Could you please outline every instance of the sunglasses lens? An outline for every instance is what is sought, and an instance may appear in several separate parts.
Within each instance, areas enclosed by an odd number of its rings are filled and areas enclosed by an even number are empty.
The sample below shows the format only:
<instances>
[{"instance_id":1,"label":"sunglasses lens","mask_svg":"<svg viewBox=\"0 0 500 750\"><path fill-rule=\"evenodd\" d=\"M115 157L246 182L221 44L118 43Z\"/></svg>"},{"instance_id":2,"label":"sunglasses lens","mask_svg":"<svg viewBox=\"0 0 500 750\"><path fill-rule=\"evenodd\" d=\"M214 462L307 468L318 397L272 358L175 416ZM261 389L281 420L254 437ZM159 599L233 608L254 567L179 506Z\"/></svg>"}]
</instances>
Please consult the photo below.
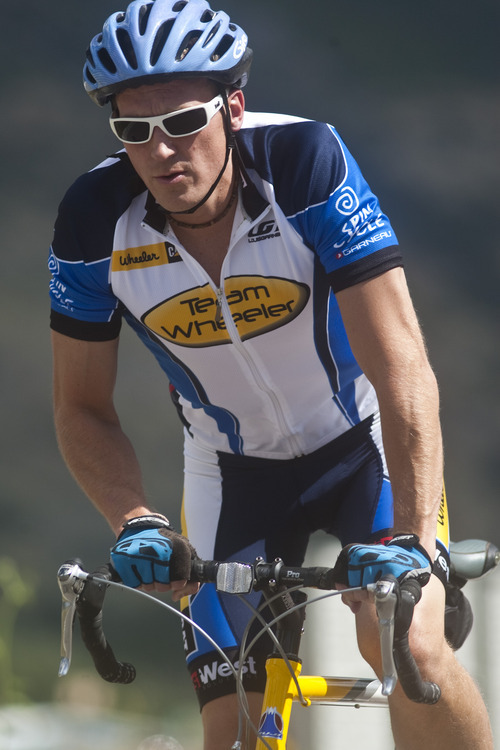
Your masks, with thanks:
<instances>
[{"instance_id":1,"label":"sunglasses lens","mask_svg":"<svg viewBox=\"0 0 500 750\"><path fill-rule=\"evenodd\" d=\"M171 117L166 118L163 122L165 128L172 136L177 137L190 134L205 127L208 123L207 115L204 108L199 107L188 111L177 113Z\"/></svg>"},{"instance_id":2,"label":"sunglasses lens","mask_svg":"<svg viewBox=\"0 0 500 750\"><path fill-rule=\"evenodd\" d=\"M114 128L119 138L125 142L134 143L146 142L149 138L150 130L149 122L141 122L129 121L123 120L125 121L118 121L114 122Z\"/></svg>"}]
</instances>

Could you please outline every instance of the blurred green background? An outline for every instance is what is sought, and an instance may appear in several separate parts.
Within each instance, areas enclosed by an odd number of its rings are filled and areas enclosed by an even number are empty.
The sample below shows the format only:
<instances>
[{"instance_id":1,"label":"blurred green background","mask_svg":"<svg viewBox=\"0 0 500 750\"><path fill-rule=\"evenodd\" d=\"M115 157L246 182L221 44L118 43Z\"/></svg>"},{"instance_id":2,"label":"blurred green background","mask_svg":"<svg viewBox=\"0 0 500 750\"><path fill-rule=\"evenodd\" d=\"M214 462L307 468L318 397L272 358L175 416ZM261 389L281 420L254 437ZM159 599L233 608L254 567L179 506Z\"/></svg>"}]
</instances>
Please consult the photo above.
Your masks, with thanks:
<instances>
[{"instance_id":1,"label":"blurred green background","mask_svg":"<svg viewBox=\"0 0 500 750\"><path fill-rule=\"evenodd\" d=\"M500 512L498 499L500 402L499 305L500 255L497 248L499 187L498 33L500 10L496 0L450 3L444 0L311 0L307 4L293 0L228 0L221 5L247 32L256 57L246 94L248 109L285 112L329 121L338 128L392 221L404 252L409 281L441 387L447 485L453 537L485 537L500 545ZM82 90L81 73L86 46L110 13L123 7L114 0L50 1L25 0L3 6L1 58L1 232L0 318L2 405L0 499L0 703L48 702L58 693L59 595L55 576L59 563L77 554L91 567L106 559L112 538L106 525L78 490L59 457L52 426L46 259L59 199L72 181L118 147L107 125L107 113L94 106ZM178 523L182 478L180 431L163 379L152 359L128 331L124 331L117 401L125 426L137 448L151 500ZM119 595L107 618L118 651L139 665L137 686L107 693L109 702L125 710L156 714L192 703L189 681L184 669L177 622ZM75 673L89 666L79 646L75 654Z\"/></svg>"}]
</instances>

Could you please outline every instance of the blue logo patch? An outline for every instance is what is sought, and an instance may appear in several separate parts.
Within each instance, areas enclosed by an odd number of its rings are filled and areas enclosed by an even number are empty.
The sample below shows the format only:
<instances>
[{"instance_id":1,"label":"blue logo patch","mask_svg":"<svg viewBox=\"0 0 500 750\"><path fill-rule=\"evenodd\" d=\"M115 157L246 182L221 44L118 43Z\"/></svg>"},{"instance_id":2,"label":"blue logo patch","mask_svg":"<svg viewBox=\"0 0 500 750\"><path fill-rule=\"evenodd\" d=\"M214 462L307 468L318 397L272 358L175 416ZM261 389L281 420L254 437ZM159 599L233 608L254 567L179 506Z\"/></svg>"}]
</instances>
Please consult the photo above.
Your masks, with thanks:
<instances>
[{"instance_id":1,"label":"blue logo patch","mask_svg":"<svg viewBox=\"0 0 500 750\"><path fill-rule=\"evenodd\" d=\"M278 739L283 739L283 719L276 708L268 708L261 718L259 725L259 730L258 732L260 736Z\"/></svg>"}]
</instances>

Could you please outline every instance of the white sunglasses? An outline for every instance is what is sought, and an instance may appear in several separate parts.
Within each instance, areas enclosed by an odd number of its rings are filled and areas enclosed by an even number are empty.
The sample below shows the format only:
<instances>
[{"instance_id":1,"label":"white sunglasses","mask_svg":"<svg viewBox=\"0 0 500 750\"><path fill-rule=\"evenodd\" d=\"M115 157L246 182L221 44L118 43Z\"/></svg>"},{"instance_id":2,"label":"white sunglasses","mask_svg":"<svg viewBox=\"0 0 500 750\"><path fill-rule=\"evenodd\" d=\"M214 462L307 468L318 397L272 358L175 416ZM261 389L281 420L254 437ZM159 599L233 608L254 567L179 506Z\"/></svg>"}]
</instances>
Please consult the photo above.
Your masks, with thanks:
<instances>
[{"instance_id":1,"label":"white sunglasses","mask_svg":"<svg viewBox=\"0 0 500 750\"><path fill-rule=\"evenodd\" d=\"M122 142L130 144L140 144L147 143L152 136L154 128L159 127L168 137L177 138L196 134L205 128L214 116L223 106L223 97L219 95L207 103L181 109L168 114L150 117L109 118L110 125L113 132Z\"/></svg>"}]
</instances>

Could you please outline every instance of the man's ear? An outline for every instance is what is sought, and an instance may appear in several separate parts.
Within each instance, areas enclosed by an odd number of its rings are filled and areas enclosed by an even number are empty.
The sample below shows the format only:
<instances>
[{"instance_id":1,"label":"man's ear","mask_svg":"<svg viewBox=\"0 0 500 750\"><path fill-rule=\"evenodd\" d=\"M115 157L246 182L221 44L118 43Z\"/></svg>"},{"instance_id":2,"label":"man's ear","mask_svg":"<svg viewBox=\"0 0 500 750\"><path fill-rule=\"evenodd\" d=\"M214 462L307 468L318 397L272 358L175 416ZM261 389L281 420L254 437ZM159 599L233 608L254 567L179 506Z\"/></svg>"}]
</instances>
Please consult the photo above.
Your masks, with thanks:
<instances>
[{"instance_id":1,"label":"man's ear","mask_svg":"<svg viewBox=\"0 0 500 750\"><path fill-rule=\"evenodd\" d=\"M231 128L232 132L236 132L240 130L242 126L245 107L245 101L243 93L241 89L237 89L228 93L228 104L231 121Z\"/></svg>"}]
</instances>

